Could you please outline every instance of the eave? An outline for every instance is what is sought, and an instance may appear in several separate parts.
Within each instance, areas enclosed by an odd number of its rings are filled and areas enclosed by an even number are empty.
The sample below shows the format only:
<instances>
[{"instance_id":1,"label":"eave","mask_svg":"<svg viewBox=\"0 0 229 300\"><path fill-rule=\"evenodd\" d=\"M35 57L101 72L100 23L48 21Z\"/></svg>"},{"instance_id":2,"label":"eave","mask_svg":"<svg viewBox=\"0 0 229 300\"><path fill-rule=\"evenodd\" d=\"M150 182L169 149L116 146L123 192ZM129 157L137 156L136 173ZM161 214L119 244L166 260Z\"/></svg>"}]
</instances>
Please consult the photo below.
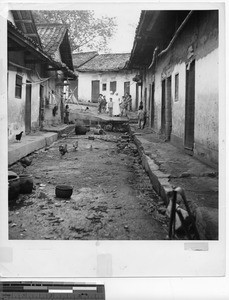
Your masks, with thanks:
<instances>
[{"instance_id":1,"label":"eave","mask_svg":"<svg viewBox=\"0 0 229 300\"><path fill-rule=\"evenodd\" d=\"M77 78L77 75L71 70L63 63L55 61L38 46L33 40L28 37L27 37L10 22L8 20L8 43L9 45L9 41L13 42L15 45L13 48L11 44L13 51L17 50L17 46L19 46L20 51L27 51L31 52L34 57L30 62L36 63L38 62L42 63L46 63L51 66L57 70L62 70L65 75L75 79ZM27 62L28 64L28 59Z\"/></svg>"}]
</instances>

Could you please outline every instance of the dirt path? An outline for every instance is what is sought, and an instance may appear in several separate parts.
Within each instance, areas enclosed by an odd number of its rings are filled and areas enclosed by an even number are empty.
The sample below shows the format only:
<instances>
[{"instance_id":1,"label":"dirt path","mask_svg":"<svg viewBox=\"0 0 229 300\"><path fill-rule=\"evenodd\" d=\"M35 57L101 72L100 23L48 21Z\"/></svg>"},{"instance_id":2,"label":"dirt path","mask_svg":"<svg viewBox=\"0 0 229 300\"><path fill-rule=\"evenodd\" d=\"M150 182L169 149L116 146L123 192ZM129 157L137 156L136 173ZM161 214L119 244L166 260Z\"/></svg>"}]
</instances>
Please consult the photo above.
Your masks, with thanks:
<instances>
[{"instance_id":1,"label":"dirt path","mask_svg":"<svg viewBox=\"0 0 229 300\"><path fill-rule=\"evenodd\" d=\"M98 239L115 240L164 240L167 234L167 224L164 216L158 212L159 198L152 190L150 182L140 163L136 147L125 135L122 139L120 133L111 135L95 136L95 140L89 140L87 136L79 136L73 135L58 141L49 148L32 154L33 160L31 165L26 168L26 172L33 175L35 187L32 194L26 195L20 195L15 205L9 208L9 239L57 239L66 240L79 239L94 240ZM70 199L66 200L55 197L55 187L59 184L73 185L73 193ZM67 143L68 151L61 159L58 149L59 145ZM23 168L19 162L10 169L20 174ZM74 151L72 144L78 140L78 150Z\"/></svg>"}]
</instances>

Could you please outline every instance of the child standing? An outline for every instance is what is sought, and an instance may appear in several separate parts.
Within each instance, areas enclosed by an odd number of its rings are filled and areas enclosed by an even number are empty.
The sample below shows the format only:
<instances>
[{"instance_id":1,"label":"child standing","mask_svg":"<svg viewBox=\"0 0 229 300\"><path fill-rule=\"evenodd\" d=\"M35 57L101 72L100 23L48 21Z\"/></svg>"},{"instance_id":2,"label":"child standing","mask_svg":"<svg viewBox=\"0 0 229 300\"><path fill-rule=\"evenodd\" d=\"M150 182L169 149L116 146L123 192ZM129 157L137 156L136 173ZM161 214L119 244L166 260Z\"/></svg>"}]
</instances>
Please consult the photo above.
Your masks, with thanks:
<instances>
[{"instance_id":1,"label":"child standing","mask_svg":"<svg viewBox=\"0 0 229 300\"><path fill-rule=\"evenodd\" d=\"M112 98L110 98L110 102L108 102L108 104L109 116L112 117L113 113L113 105Z\"/></svg>"},{"instance_id":2,"label":"child standing","mask_svg":"<svg viewBox=\"0 0 229 300\"><path fill-rule=\"evenodd\" d=\"M144 127L144 117L145 115L143 110L143 106L141 105L140 104L138 111L138 127L139 129L143 129Z\"/></svg>"},{"instance_id":3,"label":"child standing","mask_svg":"<svg viewBox=\"0 0 229 300\"><path fill-rule=\"evenodd\" d=\"M69 124L69 114L70 114L69 110L69 106L67 105L66 104L65 111L65 122L63 123L68 124Z\"/></svg>"}]
</instances>

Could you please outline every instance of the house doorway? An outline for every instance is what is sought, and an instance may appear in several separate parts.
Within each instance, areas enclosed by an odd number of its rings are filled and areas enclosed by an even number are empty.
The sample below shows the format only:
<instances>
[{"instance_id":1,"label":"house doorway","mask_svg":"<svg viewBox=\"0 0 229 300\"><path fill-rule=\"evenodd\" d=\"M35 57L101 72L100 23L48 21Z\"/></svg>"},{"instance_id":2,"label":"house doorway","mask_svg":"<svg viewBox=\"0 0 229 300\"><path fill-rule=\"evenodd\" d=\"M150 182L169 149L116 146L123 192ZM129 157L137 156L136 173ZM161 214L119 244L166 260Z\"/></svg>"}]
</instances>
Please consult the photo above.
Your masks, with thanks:
<instances>
[{"instance_id":1,"label":"house doorway","mask_svg":"<svg viewBox=\"0 0 229 300\"><path fill-rule=\"evenodd\" d=\"M44 119L44 94L43 96L44 92L44 86L42 85L40 85L40 91L39 95L40 99L40 104L39 119L39 126L42 128L44 124L43 125Z\"/></svg>"},{"instance_id":2,"label":"house doorway","mask_svg":"<svg viewBox=\"0 0 229 300\"><path fill-rule=\"evenodd\" d=\"M144 108L146 111L147 107L147 87L145 87L144 92Z\"/></svg>"},{"instance_id":3,"label":"house doorway","mask_svg":"<svg viewBox=\"0 0 229 300\"><path fill-rule=\"evenodd\" d=\"M25 106L25 132L26 134L30 133L31 129L31 82L27 80L26 81L26 89Z\"/></svg>"},{"instance_id":4,"label":"house doorway","mask_svg":"<svg viewBox=\"0 0 229 300\"><path fill-rule=\"evenodd\" d=\"M193 153L194 141L194 131L195 111L195 61L190 62L186 67L186 90L185 111L185 139L184 144L185 150L188 154L192 155Z\"/></svg>"},{"instance_id":5,"label":"house doorway","mask_svg":"<svg viewBox=\"0 0 229 300\"><path fill-rule=\"evenodd\" d=\"M110 81L110 92L111 92L115 93L116 91L116 81L112 81L111 83Z\"/></svg>"},{"instance_id":6,"label":"house doorway","mask_svg":"<svg viewBox=\"0 0 229 300\"><path fill-rule=\"evenodd\" d=\"M139 104L139 84L136 84L136 107L135 107L137 111Z\"/></svg>"},{"instance_id":7,"label":"house doorway","mask_svg":"<svg viewBox=\"0 0 229 300\"><path fill-rule=\"evenodd\" d=\"M166 79L162 80L162 91L161 106L161 134L165 133L165 80Z\"/></svg>"},{"instance_id":8,"label":"house doorway","mask_svg":"<svg viewBox=\"0 0 229 300\"><path fill-rule=\"evenodd\" d=\"M124 96L126 93L130 94L130 82L128 81L129 82L124 82Z\"/></svg>"},{"instance_id":9,"label":"house doorway","mask_svg":"<svg viewBox=\"0 0 229 300\"><path fill-rule=\"evenodd\" d=\"M169 140L170 140L172 129L172 102L171 85L171 76L169 76L166 81L166 129L165 131L166 135L166 139Z\"/></svg>"},{"instance_id":10,"label":"house doorway","mask_svg":"<svg viewBox=\"0 0 229 300\"><path fill-rule=\"evenodd\" d=\"M92 81L92 86L91 101L94 102L98 102L98 99L100 91L100 82L99 80L96 80Z\"/></svg>"},{"instance_id":11,"label":"house doorway","mask_svg":"<svg viewBox=\"0 0 229 300\"><path fill-rule=\"evenodd\" d=\"M155 90L154 81L151 86L151 102L150 100L151 104L151 113L150 111L151 115L151 127L154 127L154 116L155 110L154 95Z\"/></svg>"},{"instance_id":12,"label":"house doorway","mask_svg":"<svg viewBox=\"0 0 229 300\"><path fill-rule=\"evenodd\" d=\"M136 86L136 109L137 111L140 104L141 98L142 89L140 88L142 87L141 84L137 83Z\"/></svg>"}]
</instances>

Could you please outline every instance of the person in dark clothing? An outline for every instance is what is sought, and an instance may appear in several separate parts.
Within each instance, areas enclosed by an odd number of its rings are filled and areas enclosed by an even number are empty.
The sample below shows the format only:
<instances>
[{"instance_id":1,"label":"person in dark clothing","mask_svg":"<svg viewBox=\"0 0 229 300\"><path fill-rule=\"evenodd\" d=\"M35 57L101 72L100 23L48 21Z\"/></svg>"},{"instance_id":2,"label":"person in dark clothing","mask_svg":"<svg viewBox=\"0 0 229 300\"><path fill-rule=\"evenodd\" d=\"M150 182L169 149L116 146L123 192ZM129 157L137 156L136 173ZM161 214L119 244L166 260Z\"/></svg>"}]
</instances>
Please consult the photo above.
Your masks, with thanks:
<instances>
[{"instance_id":1,"label":"person in dark clothing","mask_svg":"<svg viewBox=\"0 0 229 300\"><path fill-rule=\"evenodd\" d=\"M144 128L146 124L147 117L147 113L146 110L143 109L143 105L140 104L138 111L138 125L139 129L144 129Z\"/></svg>"},{"instance_id":2,"label":"person in dark clothing","mask_svg":"<svg viewBox=\"0 0 229 300\"><path fill-rule=\"evenodd\" d=\"M98 105L99 103L98 108L98 113L102 113L101 112L103 104L103 95L101 94L99 94L98 101Z\"/></svg>"},{"instance_id":3,"label":"person in dark clothing","mask_svg":"<svg viewBox=\"0 0 229 300\"><path fill-rule=\"evenodd\" d=\"M146 124L147 118L147 113L145 109L143 112L143 123L142 128L143 130Z\"/></svg>"},{"instance_id":4,"label":"person in dark clothing","mask_svg":"<svg viewBox=\"0 0 229 300\"><path fill-rule=\"evenodd\" d=\"M142 129L142 125L144 122L144 114L143 107L141 104L138 109L138 115L137 113L138 117L138 128L141 129Z\"/></svg>"},{"instance_id":5,"label":"person in dark clothing","mask_svg":"<svg viewBox=\"0 0 229 300\"><path fill-rule=\"evenodd\" d=\"M69 110L69 106L67 104L65 107L65 122L63 123L68 124L69 124L69 114L70 114Z\"/></svg>"}]
</instances>

